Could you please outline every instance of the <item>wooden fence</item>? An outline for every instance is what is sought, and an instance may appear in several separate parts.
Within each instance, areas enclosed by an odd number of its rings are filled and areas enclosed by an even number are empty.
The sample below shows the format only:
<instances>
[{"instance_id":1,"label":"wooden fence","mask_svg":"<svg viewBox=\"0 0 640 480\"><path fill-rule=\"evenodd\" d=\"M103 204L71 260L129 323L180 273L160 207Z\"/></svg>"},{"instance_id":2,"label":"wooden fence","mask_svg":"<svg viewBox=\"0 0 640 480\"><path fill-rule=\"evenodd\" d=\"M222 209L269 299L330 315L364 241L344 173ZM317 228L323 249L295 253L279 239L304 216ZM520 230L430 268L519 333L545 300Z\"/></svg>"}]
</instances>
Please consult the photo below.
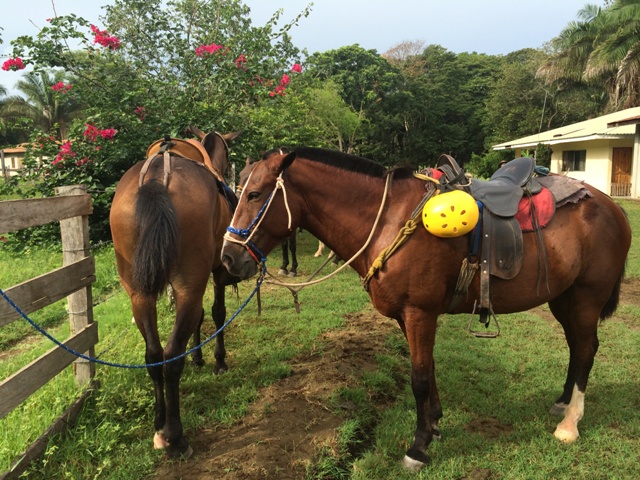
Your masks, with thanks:
<instances>
[{"instance_id":1,"label":"wooden fence","mask_svg":"<svg viewBox=\"0 0 640 480\"><path fill-rule=\"evenodd\" d=\"M55 197L0 202L0 234L60 221L64 266L9 288L1 287L6 294L26 315L67 297L71 334L62 343L68 347L89 356L94 357L94 346L98 340L97 324L93 322L91 285L95 280L95 262L89 251L89 236L88 217L92 211L91 197L82 186L59 187ZM0 383L0 418L4 417L40 388L73 363L75 380L79 386L90 385L95 372L95 363L79 358L60 347L55 346L47 352ZM13 462L10 469L0 475L0 480L18 478L31 460L40 456L46 447L49 436L63 432L66 426L74 421L85 398L90 394L91 388L86 388L82 394L19 459ZM4 299L0 298L0 328L23 317Z\"/></svg>"},{"instance_id":2,"label":"wooden fence","mask_svg":"<svg viewBox=\"0 0 640 480\"><path fill-rule=\"evenodd\" d=\"M610 195L614 197L626 197L631 195L631 183L611 183L611 191Z\"/></svg>"}]
</instances>

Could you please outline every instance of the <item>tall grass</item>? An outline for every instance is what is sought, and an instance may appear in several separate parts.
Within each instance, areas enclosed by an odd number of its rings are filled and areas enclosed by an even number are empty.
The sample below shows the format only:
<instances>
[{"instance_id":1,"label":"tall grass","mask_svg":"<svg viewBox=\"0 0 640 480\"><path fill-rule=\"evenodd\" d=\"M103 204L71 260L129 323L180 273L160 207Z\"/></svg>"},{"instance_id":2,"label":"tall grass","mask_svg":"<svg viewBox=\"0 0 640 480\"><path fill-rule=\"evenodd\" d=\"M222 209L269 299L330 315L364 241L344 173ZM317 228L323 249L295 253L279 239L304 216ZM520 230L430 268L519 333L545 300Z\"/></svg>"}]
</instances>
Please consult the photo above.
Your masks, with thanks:
<instances>
[{"instance_id":1,"label":"tall grass","mask_svg":"<svg viewBox=\"0 0 640 480\"><path fill-rule=\"evenodd\" d=\"M638 396L640 328L632 322L640 313L638 305L622 305L617 315L603 324L600 333L600 347L590 381L580 439L574 445L562 445L551 435L557 421L546 412L559 394L564 381L568 354L561 328L542 313L527 312L501 316L502 335L498 339L480 340L466 335L467 315L445 315L440 318L435 352L440 393L445 412L441 425L444 439L429 446L433 463L418 475L404 472L399 463L412 438L415 425L415 404L408 381L409 371L408 349L399 329L388 337L372 371L360 373L355 387L334 392L336 414L346 419L336 432L333 449L320 446L308 469L308 478L384 479L389 478L621 479L637 478L640 450L640 401ZM356 274L349 269L319 285L305 289L300 295L302 313L296 314L288 290L263 287L261 317L253 301L226 330L229 373L215 378L209 371L214 362L212 348L206 347L203 352L208 365L203 371L187 365L182 381L182 414L187 437L197 429L229 425L243 417L262 388L290 374L292 359L323 349L322 332L343 328L346 314L372 311ZM42 460L33 464L27 478L138 479L152 474L165 457L151 449L153 402L151 383L145 370L96 367L100 384L66 438L52 440ZM144 341L132 324L128 298L120 288L111 247L96 251L97 273L95 317L99 325L100 341L96 349L104 360L137 364L144 363ZM0 472L5 469L78 395L69 370L34 395L0 423ZM0 254L0 287L4 288L60 265L57 253L33 251L27 259ZM29 327L25 326L2 346L2 379L51 345L49 341L30 335ZM634 241L627 268L628 276L639 277L640 203L623 202L633 227ZM34 312L33 320L46 323L58 339L68 336L63 301L48 313ZM306 233L298 238L302 275L313 272L322 260L311 257L317 243ZM252 281L240 284L238 296L227 294L227 312L234 312L253 288ZM160 332L166 340L174 322L166 300L160 301ZM278 265L278 251L268 259L271 269ZM206 319L205 334L215 331L210 318ZM338 407L347 401L358 407L347 411ZM43 270L31 272L41 262ZM213 298L209 290L206 303Z\"/></svg>"}]
</instances>

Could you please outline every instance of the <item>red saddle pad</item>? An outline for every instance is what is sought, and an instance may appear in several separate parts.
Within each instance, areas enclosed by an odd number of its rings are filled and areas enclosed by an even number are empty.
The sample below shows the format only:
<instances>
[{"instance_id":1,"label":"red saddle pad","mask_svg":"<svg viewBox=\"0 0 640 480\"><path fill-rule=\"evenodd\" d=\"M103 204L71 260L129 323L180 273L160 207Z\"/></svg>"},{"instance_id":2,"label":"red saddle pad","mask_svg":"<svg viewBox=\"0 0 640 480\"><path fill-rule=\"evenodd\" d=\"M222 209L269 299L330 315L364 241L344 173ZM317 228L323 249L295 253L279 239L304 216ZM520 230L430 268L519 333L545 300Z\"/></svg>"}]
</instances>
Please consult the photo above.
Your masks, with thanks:
<instances>
[{"instance_id":1,"label":"red saddle pad","mask_svg":"<svg viewBox=\"0 0 640 480\"><path fill-rule=\"evenodd\" d=\"M554 197L549 189L544 186L539 193L531 197L525 196L520 200L518 211L515 216L519 223L523 232L533 231L532 216L532 202L534 212L537 218L537 222L540 227L545 227L551 220L555 213L556 206Z\"/></svg>"}]
</instances>

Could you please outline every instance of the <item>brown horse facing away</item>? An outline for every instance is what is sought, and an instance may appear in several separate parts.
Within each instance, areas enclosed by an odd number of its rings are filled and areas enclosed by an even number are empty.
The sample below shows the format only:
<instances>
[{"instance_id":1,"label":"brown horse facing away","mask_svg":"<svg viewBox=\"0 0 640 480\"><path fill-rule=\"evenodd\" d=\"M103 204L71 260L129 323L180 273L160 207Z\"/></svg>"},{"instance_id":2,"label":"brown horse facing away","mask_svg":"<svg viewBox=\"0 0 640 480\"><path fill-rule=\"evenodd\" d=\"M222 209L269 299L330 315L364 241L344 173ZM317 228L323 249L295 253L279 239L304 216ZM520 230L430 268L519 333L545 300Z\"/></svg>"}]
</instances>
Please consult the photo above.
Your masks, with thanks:
<instances>
[{"instance_id":1,"label":"brown horse facing away","mask_svg":"<svg viewBox=\"0 0 640 480\"><path fill-rule=\"evenodd\" d=\"M288 154L277 154L257 163L242 193L222 250L222 260L231 274L247 279L257 272L256 258L261 259L299 226L307 230L343 258L350 259L365 245L371 233L371 241L350 265L363 278L380 253L392 243L425 194L425 182L414 177L409 170L395 169L391 177L384 167L367 160L327 150L300 148ZM555 430L555 436L566 443L578 439L578 422L583 417L585 389L598 346L597 330L599 319L610 317L617 307L626 258L631 239L629 223L623 211L609 197L585 184L592 196L557 209L554 219L541 231L548 264L547 281L539 285L539 260L535 233L523 233L524 260L520 272L510 280L492 278L491 295L494 312L499 314L524 311L546 302L564 330L570 354L566 383L551 412L565 415ZM411 362L411 381L417 409L417 424L413 442L402 461L407 469L419 469L428 462L427 448L434 437L439 438L438 422L443 413L437 390L433 355L438 314L472 312L480 293L479 271L472 279L467 293L453 310L448 308L468 249L468 235L455 238L436 237L420 226L370 280L368 291L374 306L380 313L397 321L409 343ZM385 207L380 210L385 189L387 193ZM373 229L379 210L380 214L378 225Z\"/></svg>"},{"instance_id":2,"label":"brown horse facing away","mask_svg":"<svg viewBox=\"0 0 640 480\"><path fill-rule=\"evenodd\" d=\"M130 168L118 183L110 213L110 223L120 279L130 299L135 322L146 343L146 364L155 364L183 354L192 335L195 346L200 344L200 327L204 317L203 298L211 273L214 281L214 302L211 313L218 329L225 323L225 286L235 282L220 261L222 238L231 219L231 206L219 188L221 183L213 172L221 176L226 171L228 160L228 142L236 138L239 132L223 135L213 131L207 135L192 126L191 131L199 137L198 152L203 146L211 161L212 170L196 159L173 153L169 154L167 186L163 184L166 172L164 154L151 155L152 160L146 167L144 160ZM184 437L180 414L179 385L185 361L181 359L163 365L147 367L155 390L154 448L164 448L170 457L188 457L193 451ZM158 336L156 303L159 296L170 283L175 296L176 316L174 327L164 349ZM226 371L224 339L222 332L216 337L214 373ZM192 355L195 365L203 365L202 354L199 348Z\"/></svg>"}]
</instances>

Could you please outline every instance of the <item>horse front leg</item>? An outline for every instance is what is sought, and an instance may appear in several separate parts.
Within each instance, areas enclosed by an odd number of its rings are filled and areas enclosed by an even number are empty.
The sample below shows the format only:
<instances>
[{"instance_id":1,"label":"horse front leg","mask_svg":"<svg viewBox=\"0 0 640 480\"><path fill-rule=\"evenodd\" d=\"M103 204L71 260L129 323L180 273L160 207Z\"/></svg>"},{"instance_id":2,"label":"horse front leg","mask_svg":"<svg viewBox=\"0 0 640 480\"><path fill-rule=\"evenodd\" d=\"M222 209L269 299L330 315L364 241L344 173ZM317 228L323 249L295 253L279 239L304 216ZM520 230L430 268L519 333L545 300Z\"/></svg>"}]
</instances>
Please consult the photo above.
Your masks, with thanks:
<instances>
[{"instance_id":1,"label":"horse front leg","mask_svg":"<svg viewBox=\"0 0 640 480\"><path fill-rule=\"evenodd\" d=\"M214 275L214 303L212 307L212 316L218 333L216 337L216 344L214 350L214 354L216 362L213 372L217 375L228 371L228 366L225 360L226 356L226 352L224 340L224 331L220 329L224 326L226 319L225 288L224 283L220 280L216 280Z\"/></svg>"},{"instance_id":2,"label":"horse front leg","mask_svg":"<svg viewBox=\"0 0 640 480\"><path fill-rule=\"evenodd\" d=\"M192 338L193 338L192 345L194 347L201 345L201 329L204 319L204 309L202 309L201 314L200 320L197 325ZM204 366L205 364L202 353L202 349L198 347L198 349L191 353L191 360L194 365L198 367Z\"/></svg>"},{"instance_id":3,"label":"horse front leg","mask_svg":"<svg viewBox=\"0 0 640 480\"><path fill-rule=\"evenodd\" d=\"M285 239L281 246L282 250L282 263L280 268L278 274L282 275L286 275L288 274L288 270L287 269L289 264L288 251L288 241L289 240Z\"/></svg>"},{"instance_id":4,"label":"horse front leg","mask_svg":"<svg viewBox=\"0 0 640 480\"><path fill-rule=\"evenodd\" d=\"M291 268L289 274L289 276L293 277L297 276L297 269L298 265L297 256L297 241L295 231L289 239L289 248L291 255Z\"/></svg>"},{"instance_id":5,"label":"horse front leg","mask_svg":"<svg viewBox=\"0 0 640 480\"><path fill-rule=\"evenodd\" d=\"M426 452L427 448L433 439L435 434L439 435L437 428L438 420L443 416L435 382L435 369L433 360L437 315L417 311L404 313L404 331L409 344L412 368L411 377L411 384L416 404L417 422L414 440L403 460L403 466L409 470L419 470L429 463L430 459Z\"/></svg>"}]
</instances>

